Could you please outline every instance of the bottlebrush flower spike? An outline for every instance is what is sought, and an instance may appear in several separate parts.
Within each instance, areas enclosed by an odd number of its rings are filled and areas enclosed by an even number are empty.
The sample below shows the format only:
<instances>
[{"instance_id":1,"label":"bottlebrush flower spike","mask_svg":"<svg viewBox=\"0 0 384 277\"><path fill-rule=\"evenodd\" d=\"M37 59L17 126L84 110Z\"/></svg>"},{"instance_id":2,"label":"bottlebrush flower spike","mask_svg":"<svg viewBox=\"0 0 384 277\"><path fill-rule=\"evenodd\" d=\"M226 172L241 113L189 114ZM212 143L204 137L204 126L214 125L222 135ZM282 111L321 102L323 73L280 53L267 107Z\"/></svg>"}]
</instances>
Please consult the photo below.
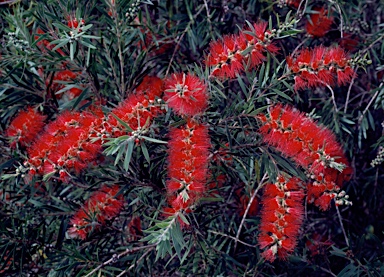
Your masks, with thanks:
<instances>
[{"instance_id":1,"label":"bottlebrush flower spike","mask_svg":"<svg viewBox=\"0 0 384 277\"><path fill-rule=\"evenodd\" d=\"M298 90L306 88L326 86L327 85L332 86L337 85L341 86L350 82L355 73L352 67L352 62L342 48L338 47L332 47L326 48L322 46L318 46L311 50L305 49L301 50L297 55L287 57L287 65L294 75L295 84L294 89Z\"/></svg>"},{"instance_id":2,"label":"bottlebrush flower spike","mask_svg":"<svg viewBox=\"0 0 384 277\"><path fill-rule=\"evenodd\" d=\"M286 157L290 158L300 166L307 170L309 177L314 180L312 184L308 186L308 201L313 202L322 209L325 210L329 208L331 200L337 196L344 181L349 180L352 171L342 149L333 133L324 127L319 126L312 120L299 111L289 106L275 105L270 107L270 109L267 115L262 114L257 117L263 122L260 131L264 141L278 150Z\"/></svg>"},{"instance_id":3,"label":"bottlebrush flower spike","mask_svg":"<svg viewBox=\"0 0 384 277\"><path fill-rule=\"evenodd\" d=\"M166 184L169 202L173 211L185 210L200 198L205 190L208 178L208 172L210 140L207 126L198 123L188 119L185 127L171 130L169 134L170 139L168 143L168 179Z\"/></svg>"},{"instance_id":4,"label":"bottlebrush flower spike","mask_svg":"<svg viewBox=\"0 0 384 277\"><path fill-rule=\"evenodd\" d=\"M142 81L138 86L136 89L136 94L142 94L146 95L148 100L154 101L156 98L160 98L162 96L163 90L163 82L160 78L152 76L145 76Z\"/></svg>"},{"instance_id":5,"label":"bottlebrush flower spike","mask_svg":"<svg viewBox=\"0 0 384 277\"><path fill-rule=\"evenodd\" d=\"M332 17L328 17L328 11L324 9L324 7L321 8L317 7L319 8L314 8L314 13L310 15L310 20L307 21L305 28L308 34L314 37L322 37L329 31L331 26L333 22L333 18Z\"/></svg>"},{"instance_id":6,"label":"bottlebrush flower spike","mask_svg":"<svg viewBox=\"0 0 384 277\"><path fill-rule=\"evenodd\" d=\"M223 79L230 78L234 78L245 69L243 65L248 65L248 70L256 67L266 60L266 51L274 54L278 52L279 48L274 45L271 41L273 36L271 31L266 30L267 26L266 22L254 23L252 27L241 31L239 35L230 35L224 36L221 40L215 41L210 44L210 48L205 63L208 67L213 67L211 75Z\"/></svg>"},{"instance_id":7,"label":"bottlebrush flower spike","mask_svg":"<svg viewBox=\"0 0 384 277\"><path fill-rule=\"evenodd\" d=\"M46 174L59 171L61 180L66 180L70 171L78 173L88 165L88 163L94 160L101 149L101 141L91 142L92 137L96 135L101 124L102 120L97 114L89 112L75 112L71 113L66 111L57 117L57 119L46 126L45 130L28 150L28 161L24 164L30 168L30 174Z\"/></svg>"},{"instance_id":8,"label":"bottlebrush flower spike","mask_svg":"<svg viewBox=\"0 0 384 277\"><path fill-rule=\"evenodd\" d=\"M194 75L182 73L173 74L164 81L165 92L164 99L168 104L177 114L182 115L189 116L193 116L202 112L205 110L208 104L208 100L207 87L204 82Z\"/></svg>"},{"instance_id":9,"label":"bottlebrush flower spike","mask_svg":"<svg viewBox=\"0 0 384 277\"><path fill-rule=\"evenodd\" d=\"M144 78L143 82L136 88L136 93L130 95L116 108L112 110L112 113L125 122L126 122L133 131L147 129L155 117L159 114L163 112L156 102L156 98L161 96L163 89L162 81L156 77ZM108 115L106 119L103 123L103 127L101 133L101 137L118 137L128 133L123 125L112 115Z\"/></svg>"},{"instance_id":10,"label":"bottlebrush flower spike","mask_svg":"<svg viewBox=\"0 0 384 277\"><path fill-rule=\"evenodd\" d=\"M36 110L32 107L28 107L26 111L20 111L12 121L8 127L5 132L6 136L11 140L10 146L14 148L18 144L21 146L27 146L31 144L33 140L37 137L38 133L42 130L45 124L44 122L47 117L41 114Z\"/></svg>"},{"instance_id":11,"label":"bottlebrush flower spike","mask_svg":"<svg viewBox=\"0 0 384 277\"><path fill-rule=\"evenodd\" d=\"M75 213L70 222L71 227L68 230L68 234L71 238L75 238L86 239L87 235L93 231L99 230L107 221L113 218L118 215L123 207L124 200L122 195L116 195L119 191L119 187L116 185L112 187L103 186L99 191L94 192L91 196L82 207L82 208Z\"/></svg>"},{"instance_id":12,"label":"bottlebrush flower spike","mask_svg":"<svg viewBox=\"0 0 384 277\"><path fill-rule=\"evenodd\" d=\"M290 179L279 175L275 184L267 184L263 195L260 228L260 233L258 237L259 246L263 250L262 257L271 262L275 260L277 256L282 259L286 259L288 255L292 253L296 245L300 227L302 223L304 211L303 204L304 193L302 189L302 184L300 179L294 177Z\"/></svg>"},{"instance_id":13,"label":"bottlebrush flower spike","mask_svg":"<svg viewBox=\"0 0 384 277\"><path fill-rule=\"evenodd\" d=\"M205 187L208 177L208 171L210 140L207 126L195 122L190 120L183 128L175 129L171 130L169 134L170 139L168 143L168 173L167 190L169 194L186 190L188 194L195 195L200 195L205 191Z\"/></svg>"}]
</instances>

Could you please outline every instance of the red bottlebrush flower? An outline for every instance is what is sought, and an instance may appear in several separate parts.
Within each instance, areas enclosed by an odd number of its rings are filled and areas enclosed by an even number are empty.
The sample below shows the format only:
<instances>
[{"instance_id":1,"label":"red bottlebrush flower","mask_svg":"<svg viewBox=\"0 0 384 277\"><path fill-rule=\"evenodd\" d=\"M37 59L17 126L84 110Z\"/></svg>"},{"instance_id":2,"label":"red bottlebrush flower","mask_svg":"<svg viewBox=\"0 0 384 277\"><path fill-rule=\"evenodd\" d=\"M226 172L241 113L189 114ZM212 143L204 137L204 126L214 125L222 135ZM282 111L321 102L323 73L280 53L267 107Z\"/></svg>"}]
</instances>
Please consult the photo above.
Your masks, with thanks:
<instances>
[{"instance_id":1,"label":"red bottlebrush flower","mask_svg":"<svg viewBox=\"0 0 384 277\"><path fill-rule=\"evenodd\" d=\"M344 33L344 34L343 38L340 38L338 44L344 49L350 52L352 52L358 49L359 41L361 41L361 40L356 34L350 33Z\"/></svg>"},{"instance_id":2,"label":"red bottlebrush flower","mask_svg":"<svg viewBox=\"0 0 384 277\"><path fill-rule=\"evenodd\" d=\"M150 76L145 76L140 84L136 89L136 94L143 94L147 96L148 100L155 100L157 96L159 98L160 98L163 92L163 82L161 78Z\"/></svg>"},{"instance_id":3,"label":"red bottlebrush flower","mask_svg":"<svg viewBox=\"0 0 384 277\"><path fill-rule=\"evenodd\" d=\"M178 74L173 74L168 78L164 81L165 87L165 92L164 99L168 104L176 113L180 115L193 116L202 112L205 110L208 104L208 100L207 87L204 82L197 77L191 74L180 73Z\"/></svg>"},{"instance_id":4,"label":"red bottlebrush flower","mask_svg":"<svg viewBox=\"0 0 384 277\"><path fill-rule=\"evenodd\" d=\"M310 20L308 20L305 27L308 34L314 37L322 37L329 31L331 26L333 22L333 18L332 17L328 17L328 11L326 10L322 7L323 8L315 8L313 11L315 12L310 15Z\"/></svg>"},{"instance_id":5,"label":"red bottlebrush flower","mask_svg":"<svg viewBox=\"0 0 384 277\"><path fill-rule=\"evenodd\" d=\"M17 143L21 146L27 146L32 143L32 141L36 138L38 134L43 128L45 123L44 122L47 116L42 115L33 108L29 107L24 111L20 111L17 115L11 122L5 132L6 136L10 138L11 142L11 147L15 147Z\"/></svg>"},{"instance_id":6,"label":"red bottlebrush flower","mask_svg":"<svg viewBox=\"0 0 384 277\"><path fill-rule=\"evenodd\" d=\"M73 226L68 229L68 233L71 238L75 238L86 239L87 235L93 231L99 230L107 221L118 215L123 207L124 200L122 195L116 195L120 191L118 186L109 187L105 186L98 191L94 192L78 212L77 211L69 223Z\"/></svg>"},{"instance_id":7,"label":"red bottlebrush flower","mask_svg":"<svg viewBox=\"0 0 384 277\"><path fill-rule=\"evenodd\" d=\"M167 191L169 196L171 207L178 210L182 207L184 209L191 205L201 197L206 188L208 177L208 172L210 140L207 126L198 123L190 120L182 128L172 129L169 134L170 139L168 145L168 170ZM189 206L184 206L186 202Z\"/></svg>"},{"instance_id":8,"label":"red bottlebrush flower","mask_svg":"<svg viewBox=\"0 0 384 277\"><path fill-rule=\"evenodd\" d=\"M315 233L306 241L305 245L308 251L312 257L317 256L315 255L325 254L326 248L327 248L333 244L332 241L331 241L322 235L317 233Z\"/></svg>"},{"instance_id":9,"label":"red bottlebrush flower","mask_svg":"<svg viewBox=\"0 0 384 277\"><path fill-rule=\"evenodd\" d=\"M342 149L333 133L324 127L318 126L314 121L292 107L279 105L271 106L267 115L260 115L256 118L261 118L262 126L260 129L264 141L278 150L285 156L290 158L300 166L304 168L315 182L312 184L308 185L308 201L313 202L322 209L328 209L334 194L338 192L343 182L349 180L352 171ZM277 195L276 191L269 192L270 189L266 190L267 195Z\"/></svg>"},{"instance_id":10,"label":"red bottlebrush flower","mask_svg":"<svg viewBox=\"0 0 384 277\"><path fill-rule=\"evenodd\" d=\"M46 126L45 130L28 150L28 154L29 158L26 164L31 169L30 173L46 174L60 170L61 179L64 180L68 177L68 172L73 171L78 173L87 166L89 162L93 161L96 157L101 149L101 141L92 142L92 137L100 127L101 121L95 114L87 112L80 113L78 112L71 113L67 111L57 117L57 119Z\"/></svg>"},{"instance_id":11,"label":"red bottlebrush flower","mask_svg":"<svg viewBox=\"0 0 384 277\"><path fill-rule=\"evenodd\" d=\"M294 89L298 90L306 88L326 86L326 85L333 86L337 84L339 86L347 84L354 77L355 73L352 67L351 61L343 49L339 47L334 47L326 48L322 46L318 46L311 50L306 49L299 51L299 53L294 56L287 57L287 65L294 75L295 84Z\"/></svg>"},{"instance_id":12,"label":"red bottlebrush flower","mask_svg":"<svg viewBox=\"0 0 384 277\"><path fill-rule=\"evenodd\" d=\"M123 121L127 123L130 128L134 131L140 130L144 130L149 128L153 120L159 113L164 111L154 102L156 95L160 94L158 81L152 80L154 87L150 89L145 86L144 84L138 87L136 94L132 94L116 108L112 110L113 114ZM119 122L113 115L109 115L103 125L102 136L113 137L118 137L130 133Z\"/></svg>"},{"instance_id":13,"label":"red bottlebrush flower","mask_svg":"<svg viewBox=\"0 0 384 277\"><path fill-rule=\"evenodd\" d=\"M248 65L248 70L256 67L266 60L266 51L274 54L278 52L279 48L270 41L272 36L270 31L266 31L267 25L266 21L253 24L253 28L249 28L241 31L239 35L230 35L224 36L221 40L215 41L210 44L210 48L205 63L208 67L213 67L211 75L223 79L234 78L244 70L244 65Z\"/></svg>"},{"instance_id":14,"label":"red bottlebrush flower","mask_svg":"<svg viewBox=\"0 0 384 277\"><path fill-rule=\"evenodd\" d=\"M268 184L266 187L266 192L263 197L262 204L260 228L260 233L258 237L258 242L260 247L263 251L261 255L265 259L271 262L275 260L277 256L282 259L286 259L288 255L292 253L296 245L296 241L303 218L304 209L302 201L303 201L304 194L301 188L301 181L297 178L291 178L289 179L279 176L278 181L273 184ZM277 192L275 193L280 196L275 196L272 192Z\"/></svg>"}]
</instances>

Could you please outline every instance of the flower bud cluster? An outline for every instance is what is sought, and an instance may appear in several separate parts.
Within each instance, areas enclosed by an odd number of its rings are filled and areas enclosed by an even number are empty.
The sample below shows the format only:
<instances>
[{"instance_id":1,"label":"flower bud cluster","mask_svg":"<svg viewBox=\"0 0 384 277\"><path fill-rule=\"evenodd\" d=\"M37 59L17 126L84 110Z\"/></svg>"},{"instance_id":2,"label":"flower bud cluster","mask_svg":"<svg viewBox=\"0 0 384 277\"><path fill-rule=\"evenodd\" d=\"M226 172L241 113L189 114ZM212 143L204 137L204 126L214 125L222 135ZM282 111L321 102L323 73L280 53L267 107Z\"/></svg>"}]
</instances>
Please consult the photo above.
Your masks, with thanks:
<instances>
[{"instance_id":1,"label":"flower bud cluster","mask_svg":"<svg viewBox=\"0 0 384 277\"><path fill-rule=\"evenodd\" d=\"M249 70L255 68L266 60L266 52L276 54L280 49L271 42L273 36L271 31L266 30L267 26L267 22L254 23L252 27L241 31L239 35L225 35L222 39L211 43L208 55L205 64L210 67L212 67L212 76L222 79L231 78L235 78L237 74L243 72L246 68Z\"/></svg>"},{"instance_id":2,"label":"flower bud cluster","mask_svg":"<svg viewBox=\"0 0 384 277\"><path fill-rule=\"evenodd\" d=\"M313 202L322 209L325 210L329 208L331 200L335 197L335 193L339 192L343 182L349 180L352 171L342 149L333 133L325 127L318 126L313 120L307 117L299 111L289 106L278 105L270 106L269 113L257 116L262 122L262 126L260 129L264 142L274 147L302 167L308 172L308 177L312 179L313 183L308 185L307 190L309 202Z\"/></svg>"},{"instance_id":3,"label":"flower bud cluster","mask_svg":"<svg viewBox=\"0 0 384 277\"><path fill-rule=\"evenodd\" d=\"M128 22L134 20L136 17L139 10L139 8L141 0L134 0L131 4L127 11L125 15L127 18Z\"/></svg>"},{"instance_id":4,"label":"flower bud cluster","mask_svg":"<svg viewBox=\"0 0 384 277\"><path fill-rule=\"evenodd\" d=\"M376 157L370 164L373 168L374 167L381 164L384 160L384 147L380 146Z\"/></svg>"},{"instance_id":5,"label":"flower bud cluster","mask_svg":"<svg viewBox=\"0 0 384 277\"><path fill-rule=\"evenodd\" d=\"M260 233L258 237L258 242L260 247L263 251L261 255L268 261L273 262L277 256L282 259L286 259L288 255L292 253L297 243L297 239L303 219L304 210L303 203L304 194L301 181L297 177L289 178L282 176L278 176L276 183L266 185L263 197L262 204L260 228Z\"/></svg>"},{"instance_id":6,"label":"flower bud cluster","mask_svg":"<svg viewBox=\"0 0 384 277\"><path fill-rule=\"evenodd\" d=\"M32 51L28 41L21 39L17 38L17 34L14 32L10 32L7 34L8 38L8 44L9 46L13 46L18 49L27 54L30 54Z\"/></svg>"},{"instance_id":7,"label":"flower bud cluster","mask_svg":"<svg viewBox=\"0 0 384 277\"><path fill-rule=\"evenodd\" d=\"M72 238L86 239L87 235L93 231L97 231L109 220L117 216L123 207L124 200L122 195L118 195L119 187L117 185L110 187L104 186L98 191L94 192L81 208L75 213L70 222L71 227L68 229L67 234Z\"/></svg>"},{"instance_id":8,"label":"flower bud cluster","mask_svg":"<svg viewBox=\"0 0 384 277\"><path fill-rule=\"evenodd\" d=\"M340 47L331 47L327 48L322 46L318 46L313 49L302 49L297 54L286 57L288 67L294 75L295 84L294 86L295 90L325 86L343 85L350 82L355 73L352 67L352 60L348 58L346 52Z\"/></svg>"}]
</instances>

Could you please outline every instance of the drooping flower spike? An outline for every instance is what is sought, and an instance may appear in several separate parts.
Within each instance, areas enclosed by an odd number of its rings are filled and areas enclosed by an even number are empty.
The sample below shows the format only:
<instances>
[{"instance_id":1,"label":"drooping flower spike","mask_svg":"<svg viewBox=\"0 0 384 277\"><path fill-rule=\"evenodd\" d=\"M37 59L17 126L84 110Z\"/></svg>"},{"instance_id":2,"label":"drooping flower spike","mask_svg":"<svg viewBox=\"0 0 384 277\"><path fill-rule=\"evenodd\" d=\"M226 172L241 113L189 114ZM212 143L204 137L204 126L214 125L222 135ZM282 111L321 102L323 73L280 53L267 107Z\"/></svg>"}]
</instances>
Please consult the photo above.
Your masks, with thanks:
<instances>
[{"instance_id":1,"label":"drooping flower spike","mask_svg":"<svg viewBox=\"0 0 384 277\"><path fill-rule=\"evenodd\" d=\"M327 48L322 46L318 46L313 49L303 49L293 56L289 56L286 58L288 67L294 75L295 84L294 86L295 90L325 86L344 85L351 81L355 73L352 67L352 61L348 57L346 52L341 47L331 47Z\"/></svg>"},{"instance_id":2,"label":"drooping flower spike","mask_svg":"<svg viewBox=\"0 0 384 277\"><path fill-rule=\"evenodd\" d=\"M289 106L275 105L270 107L268 113L259 115L258 118L263 122L260 131L263 137L263 141L279 150L283 155L291 159L297 164L305 169L314 183L308 185L308 201L313 202L322 209L325 210L330 207L331 200L338 196L343 182L349 180L352 170L344 154L341 146L332 132L326 128L318 125L313 120L297 110Z\"/></svg>"}]
</instances>

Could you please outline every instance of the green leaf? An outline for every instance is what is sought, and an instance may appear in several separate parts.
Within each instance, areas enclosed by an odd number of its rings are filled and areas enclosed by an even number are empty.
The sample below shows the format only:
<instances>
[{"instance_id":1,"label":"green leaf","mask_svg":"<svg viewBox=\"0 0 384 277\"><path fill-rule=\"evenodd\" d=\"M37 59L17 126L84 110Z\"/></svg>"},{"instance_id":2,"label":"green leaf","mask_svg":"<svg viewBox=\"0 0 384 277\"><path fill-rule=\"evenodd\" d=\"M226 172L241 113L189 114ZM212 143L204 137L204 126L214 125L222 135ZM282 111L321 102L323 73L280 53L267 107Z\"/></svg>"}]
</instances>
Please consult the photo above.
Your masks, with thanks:
<instances>
[{"instance_id":1,"label":"green leaf","mask_svg":"<svg viewBox=\"0 0 384 277\"><path fill-rule=\"evenodd\" d=\"M163 141L149 137L145 136L140 136L140 138L142 138L148 141L161 144L166 144L169 142Z\"/></svg>"},{"instance_id":2,"label":"green leaf","mask_svg":"<svg viewBox=\"0 0 384 277\"><path fill-rule=\"evenodd\" d=\"M96 49L98 48L93 45L83 40L79 40L78 42L83 45L91 49Z\"/></svg>"},{"instance_id":3,"label":"green leaf","mask_svg":"<svg viewBox=\"0 0 384 277\"><path fill-rule=\"evenodd\" d=\"M128 140L128 146L126 152L126 153L124 161L124 165L123 165L125 170L128 171L130 162L132 155L135 142L132 140Z\"/></svg>"},{"instance_id":4,"label":"green leaf","mask_svg":"<svg viewBox=\"0 0 384 277\"><path fill-rule=\"evenodd\" d=\"M146 160L150 165L150 158L147 147L146 146L144 141L140 140L140 143L141 149Z\"/></svg>"},{"instance_id":5,"label":"green leaf","mask_svg":"<svg viewBox=\"0 0 384 277\"><path fill-rule=\"evenodd\" d=\"M125 122L119 118L119 117L112 113L109 114L112 115L119 123L125 127L128 132L133 132L133 129Z\"/></svg>"}]
</instances>

